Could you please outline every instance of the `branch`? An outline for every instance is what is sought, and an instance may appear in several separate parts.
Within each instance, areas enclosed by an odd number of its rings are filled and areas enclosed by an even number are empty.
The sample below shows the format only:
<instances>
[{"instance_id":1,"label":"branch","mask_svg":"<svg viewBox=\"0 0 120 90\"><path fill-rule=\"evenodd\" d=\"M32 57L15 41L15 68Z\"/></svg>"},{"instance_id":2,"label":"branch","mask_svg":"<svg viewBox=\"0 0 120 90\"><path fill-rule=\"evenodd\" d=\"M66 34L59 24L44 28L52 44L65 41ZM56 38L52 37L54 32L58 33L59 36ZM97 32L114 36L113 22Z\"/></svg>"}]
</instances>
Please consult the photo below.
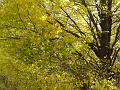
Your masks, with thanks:
<instances>
[{"instance_id":1,"label":"branch","mask_svg":"<svg viewBox=\"0 0 120 90\"><path fill-rule=\"evenodd\" d=\"M63 27L62 30L67 31L65 32L69 33L78 38L80 38L80 36L78 34L74 33L71 31L65 30Z\"/></svg>"},{"instance_id":2,"label":"branch","mask_svg":"<svg viewBox=\"0 0 120 90\"><path fill-rule=\"evenodd\" d=\"M37 30L36 25L32 20L30 17L30 14L28 10L27 9L28 18L32 24L35 30L36 32Z\"/></svg>"},{"instance_id":3,"label":"branch","mask_svg":"<svg viewBox=\"0 0 120 90\"><path fill-rule=\"evenodd\" d=\"M93 37L96 41L98 44L97 37L95 35L94 29L91 24L91 22L89 23L81 13L77 10L76 10L82 17L84 20L88 25L93 35Z\"/></svg>"},{"instance_id":4,"label":"branch","mask_svg":"<svg viewBox=\"0 0 120 90\"><path fill-rule=\"evenodd\" d=\"M85 44L89 44L88 45L94 52L97 56L98 57L99 57L99 53L98 49L99 51L99 46L97 46L93 43L87 43Z\"/></svg>"},{"instance_id":5,"label":"branch","mask_svg":"<svg viewBox=\"0 0 120 90\"><path fill-rule=\"evenodd\" d=\"M116 34L115 39L112 45L112 49L113 48L120 38L119 39L120 35L120 23L119 26L118 26Z\"/></svg>"},{"instance_id":6,"label":"branch","mask_svg":"<svg viewBox=\"0 0 120 90\"><path fill-rule=\"evenodd\" d=\"M80 52L76 50L76 52L79 56L81 59L85 61L87 65L89 65L90 68L95 68L96 70L96 66L93 64L94 63L89 61L89 63L84 57L82 54L81 52L80 54ZM97 67L99 67L98 65Z\"/></svg>"},{"instance_id":7,"label":"branch","mask_svg":"<svg viewBox=\"0 0 120 90\"><path fill-rule=\"evenodd\" d=\"M113 60L111 66L113 66L115 62L117 56L120 50L120 47L119 49L115 51L113 56L112 59Z\"/></svg>"},{"instance_id":8,"label":"branch","mask_svg":"<svg viewBox=\"0 0 120 90\"><path fill-rule=\"evenodd\" d=\"M24 22L21 17L20 13L19 12L20 10L19 9L18 2L17 4L16 0L14 0L17 8L17 13L20 20L23 24L26 30L27 30L27 28Z\"/></svg>"},{"instance_id":9,"label":"branch","mask_svg":"<svg viewBox=\"0 0 120 90\"><path fill-rule=\"evenodd\" d=\"M17 8L17 13L20 20L23 24L23 26L24 26L26 30L28 30L26 25L25 24L25 23L22 18L19 12L19 7L17 2L15 1L17 0L14 0ZM31 31L39 34L40 35L41 35L36 29L35 25L32 21L29 16L28 15L28 17L30 21L33 25L35 30L29 30ZM29 15L29 11L28 14Z\"/></svg>"},{"instance_id":10,"label":"branch","mask_svg":"<svg viewBox=\"0 0 120 90\"><path fill-rule=\"evenodd\" d=\"M73 22L76 27L76 30L82 35L86 36L84 32L82 32L77 24L66 11L61 7L62 11L66 14L66 18L67 17Z\"/></svg>"},{"instance_id":11,"label":"branch","mask_svg":"<svg viewBox=\"0 0 120 90\"><path fill-rule=\"evenodd\" d=\"M69 33L78 38L79 38L81 37L77 34L71 31L65 29L65 27L63 23L56 19L55 20L62 28L61 29L67 32L68 33Z\"/></svg>"},{"instance_id":12,"label":"branch","mask_svg":"<svg viewBox=\"0 0 120 90\"><path fill-rule=\"evenodd\" d=\"M97 2L97 0L93 0L95 1L95 6L97 9L99 17L100 17L100 8L96 2Z\"/></svg>"},{"instance_id":13,"label":"branch","mask_svg":"<svg viewBox=\"0 0 120 90\"><path fill-rule=\"evenodd\" d=\"M87 10L89 17L88 17L92 22L97 32L97 35L99 39L100 37L99 33L100 31L97 25L97 22L95 22L94 17L92 14L92 13L89 8L88 8L86 3L85 0L82 0L82 5L84 5L84 6Z\"/></svg>"},{"instance_id":14,"label":"branch","mask_svg":"<svg viewBox=\"0 0 120 90\"><path fill-rule=\"evenodd\" d=\"M115 13L119 10L120 6L120 2L118 2L118 3L115 8L114 7L113 13Z\"/></svg>"},{"instance_id":15,"label":"branch","mask_svg":"<svg viewBox=\"0 0 120 90\"><path fill-rule=\"evenodd\" d=\"M83 57L85 56L81 55L83 54L78 51L75 52L80 56L78 57L81 57L86 63L87 64L89 65L89 62Z\"/></svg>"}]
</instances>

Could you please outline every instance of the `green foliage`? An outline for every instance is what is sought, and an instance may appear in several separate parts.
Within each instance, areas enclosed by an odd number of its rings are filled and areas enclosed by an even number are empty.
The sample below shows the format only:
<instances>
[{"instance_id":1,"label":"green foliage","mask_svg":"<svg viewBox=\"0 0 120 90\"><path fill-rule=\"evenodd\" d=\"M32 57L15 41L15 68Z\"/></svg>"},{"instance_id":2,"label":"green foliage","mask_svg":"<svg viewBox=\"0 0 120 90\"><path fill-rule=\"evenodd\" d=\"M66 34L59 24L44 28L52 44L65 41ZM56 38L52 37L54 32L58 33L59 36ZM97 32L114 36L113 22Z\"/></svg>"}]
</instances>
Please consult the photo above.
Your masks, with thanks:
<instances>
[{"instance_id":1,"label":"green foliage","mask_svg":"<svg viewBox=\"0 0 120 90\"><path fill-rule=\"evenodd\" d=\"M115 86L114 80L109 81L105 80L101 80L101 81L96 80L96 82L93 82L96 84L92 86L92 90L119 90L119 88Z\"/></svg>"},{"instance_id":2,"label":"green foliage","mask_svg":"<svg viewBox=\"0 0 120 90\"><path fill-rule=\"evenodd\" d=\"M120 46L120 40L117 41L114 47L112 47L116 36L117 30L116 23L112 25L112 32L110 37L111 39L109 47L113 49L113 53L112 53L110 58L114 59L112 56L117 56L117 59L112 67L108 65L109 59L99 59L95 51L96 49L97 51L101 50L100 46L102 42L99 41L97 47L97 40L94 38L101 39L97 36L102 36L102 33L107 33L102 31L97 32L96 28L89 19L90 19L89 14L89 10L91 10L91 13L94 17L96 25L101 21L97 18L98 14L96 8L91 4L96 3L92 0L81 0L80 2L76 0L4 0L0 7L0 89L5 90L82 90L80 89L87 90L84 88L90 88L93 90L119 90L120 82L119 83L120 78L119 55L117 52ZM117 20L119 21L119 13L114 13L117 17L113 16L113 22ZM84 5L83 1L89 2L88 8ZM118 0L113 0L112 6L114 7ZM112 72L108 72L110 67ZM114 75L107 78L106 77L110 75ZM92 33L91 26L94 31ZM99 5L101 3L95 2ZM108 63L104 65L103 62ZM102 8L107 9L103 6ZM101 29L98 24L99 29Z\"/></svg>"},{"instance_id":3,"label":"green foliage","mask_svg":"<svg viewBox=\"0 0 120 90\"><path fill-rule=\"evenodd\" d=\"M2 53L5 51L1 50L0 59L0 86L2 89L3 90L4 87L5 89L6 90L17 90L15 89L20 90L36 90L40 89L44 90L48 89L51 90L68 90L68 89L72 90L73 86L72 79L71 77L66 75L65 73L61 74L56 72L54 72L51 74L52 69L51 67L51 71L49 67L45 66L46 64L47 66L47 61L46 63L42 61L38 63L41 65L38 69L38 66L36 64L28 65L27 65L20 61L15 59L7 54L8 53ZM58 68L57 69L58 71Z\"/></svg>"}]
</instances>

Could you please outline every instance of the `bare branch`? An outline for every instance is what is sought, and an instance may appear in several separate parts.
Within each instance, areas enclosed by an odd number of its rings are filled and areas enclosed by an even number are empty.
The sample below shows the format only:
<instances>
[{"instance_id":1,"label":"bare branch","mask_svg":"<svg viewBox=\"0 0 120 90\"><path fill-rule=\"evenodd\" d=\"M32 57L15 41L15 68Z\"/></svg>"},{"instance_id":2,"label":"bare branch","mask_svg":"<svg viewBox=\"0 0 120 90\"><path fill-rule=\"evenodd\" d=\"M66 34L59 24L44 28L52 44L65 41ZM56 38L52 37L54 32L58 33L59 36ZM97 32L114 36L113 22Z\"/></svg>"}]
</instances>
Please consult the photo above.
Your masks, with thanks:
<instances>
[{"instance_id":1,"label":"bare branch","mask_svg":"<svg viewBox=\"0 0 120 90\"><path fill-rule=\"evenodd\" d=\"M118 2L118 3L112 12L115 13L120 9L120 2Z\"/></svg>"},{"instance_id":2,"label":"bare branch","mask_svg":"<svg viewBox=\"0 0 120 90\"><path fill-rule=\"evenodd\" d=\"M62 27L61 29L67 32L68 33L69 33L78 38L79 38L81 37L77 34L71 31L65 29L65 27L63 23L56 19L55 19L58 24Z\"/></svg>"},{"instance_id":3,"label":"bare branch","mask_svg":"<svg viewBox=\"0 0 120 90\"><path fill-rule=\"evenodd\" d=\"M86 36L84 32L83 33L77 24L66 11L61 7L61 8L69 19L73 22L76 27L77 31L82 35L85 35Z\"/></svg>"},{"instance_id":4,"label":"bare branch","mask_svg":"<svg viewBox=\"0 0 120 90\"><path fill-rule=\"evenodd\" d=\"M81 13L77 10L76 10L82 17L84 20L88 25L93 35L93 38L97 41L95 42L99 42L97 40L97 38L95 34L94 29L91 24L91 22L89 23Z\"/></svg>"},{"instance_id":5,"label":"bare branch","mask_svg":"<svg viewBox=\"0 0 120 90\"><path fill-rule=\"evenodd\" d=\"M119 39L120 35L120 23L119 25L116 31L117 31L116 34L115 39L112 45L112 49L113 48L120 38Z\"/></svg>"},{"instance_id":6,"label":"bare branch","mask_svg":"<svg viewBox=\"0 0 120 90\"><path fill-rule=\"evenodd\" d=\"M119 49L115 51L113 56L112 59L113 60L111 66L113 66L115 62L117 56L120 50L120 48L117 48Z\"/></svg>"},{"instance_id":7,"label":"bare branch","mask_svg":"<svg viewBox=\"0 0 120 90\"><path fill-rule=\"evenodd\" d=\"M100 38L100 34L99 36L100 31L97 25L97 22L95 22L94 17L94 16L91 11L88 7L85 1L86 0L82 0L82 6L83 4L86 9L88 13L89 17L88 17L92 22L96 30L98 38Z\"/></svg>"}]
</instances>

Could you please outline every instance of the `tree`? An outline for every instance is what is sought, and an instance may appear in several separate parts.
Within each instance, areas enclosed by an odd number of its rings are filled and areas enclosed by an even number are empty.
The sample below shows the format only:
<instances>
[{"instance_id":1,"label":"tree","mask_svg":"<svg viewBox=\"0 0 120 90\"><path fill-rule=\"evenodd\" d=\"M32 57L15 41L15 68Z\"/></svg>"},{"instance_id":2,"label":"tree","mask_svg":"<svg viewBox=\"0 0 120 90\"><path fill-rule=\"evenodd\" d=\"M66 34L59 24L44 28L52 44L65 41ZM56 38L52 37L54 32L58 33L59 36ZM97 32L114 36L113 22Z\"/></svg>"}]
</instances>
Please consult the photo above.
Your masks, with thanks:
<instances>
[{"instance_id":1,"label":"tree","mask_svg":"<svg viewBox=\"0 0 120 90\"><path fill-rule=\"evenodd\" d=\"M120 48L120 42L119 38L120 34L119 13L119 5L118 0L80 0L82 1L74 0L22 0L24 1L18 0L4 0L6 1L4 5L1 10L1 27L3 31L5 38L1 38L1 40L15 39L19 40L17 44L13 44L17 42L13 40L12 44L13 46L19 45L11 52L15 51L16 57L20 57L19 59L24 61L28 64L38 63L40 59L52 62L56 62L59 66L63 68L71 74L78 82L82 81L83 87L81 88L88 88L89 84L87 85L85 80L87 79L88 84L92 76L93 77L99 76L98 77L107 79L111 79L115 77L115 73L114 69L117 61L116 56L117 58ZM14 6L14 11L13 9Z\"/></svg>"},{"instance_id":2,"label":"tree","mask_svg":"<svg viewBox=\"0 0 120 90\"><path fill-rule=\"evenodd\" d=\"M120 38L120 21L119 23L120 16L119 18L120 11L119 13L120 5L118 1L119 0L83 0L79 1L75 0L65 1L63 0L63 2L54 1L50 0L50 2L48 6L45 4L44 3L45 9L46 7L48 11L46 12L48 15L53 17L56 23L58 23L62 30L72 35L77 38L81 39L82 37L82 43L88 47L86 48L87 58L85 55L83 52L83 51L76 50L76 52L81 59L85 60L87 64L91 67L93 67L96 72L97 72L98 76L103 77L107 79L111 79L112 75L113 77L112 71L113 73L113 68L115 64L116 58L117 57L120 50L119 40ZM88 48L91 51L89 52L88 53ZM91 57L90 52L92 52L92 56ZM88 56L91 59L89 60L88 61ZM51 25L51 23L48 19L48 21ZM97 59L94 58L97 57ZM48 7L49 5L49 9ZM94 52L94 56L93 54Z\"/></svg>"}]
</instances>

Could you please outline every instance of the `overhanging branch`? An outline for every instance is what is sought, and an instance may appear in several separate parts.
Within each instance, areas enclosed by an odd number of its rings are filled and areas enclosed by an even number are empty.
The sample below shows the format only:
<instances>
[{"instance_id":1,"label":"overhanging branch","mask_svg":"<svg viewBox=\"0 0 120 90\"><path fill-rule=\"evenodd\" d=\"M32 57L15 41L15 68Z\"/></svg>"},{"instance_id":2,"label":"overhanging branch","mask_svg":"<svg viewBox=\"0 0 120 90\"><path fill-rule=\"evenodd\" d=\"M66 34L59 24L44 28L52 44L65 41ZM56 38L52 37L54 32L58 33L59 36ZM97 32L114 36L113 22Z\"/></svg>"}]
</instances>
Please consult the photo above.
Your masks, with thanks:
<instances>
[{"instance_id":1,"label":"overhanging branch","mask_svg":"<svg viewBox=\"0 0 120 90\"><path fill-rule=\"evenodd\" d=\"M82 35L86 36L84 32L81 31L81 30L75 21L76 20L73 20L69 14L61 7L62 11L66 14L66 18L67 16L74 24L76 26L76 30Z\"/></svg>"}]
</instances>

